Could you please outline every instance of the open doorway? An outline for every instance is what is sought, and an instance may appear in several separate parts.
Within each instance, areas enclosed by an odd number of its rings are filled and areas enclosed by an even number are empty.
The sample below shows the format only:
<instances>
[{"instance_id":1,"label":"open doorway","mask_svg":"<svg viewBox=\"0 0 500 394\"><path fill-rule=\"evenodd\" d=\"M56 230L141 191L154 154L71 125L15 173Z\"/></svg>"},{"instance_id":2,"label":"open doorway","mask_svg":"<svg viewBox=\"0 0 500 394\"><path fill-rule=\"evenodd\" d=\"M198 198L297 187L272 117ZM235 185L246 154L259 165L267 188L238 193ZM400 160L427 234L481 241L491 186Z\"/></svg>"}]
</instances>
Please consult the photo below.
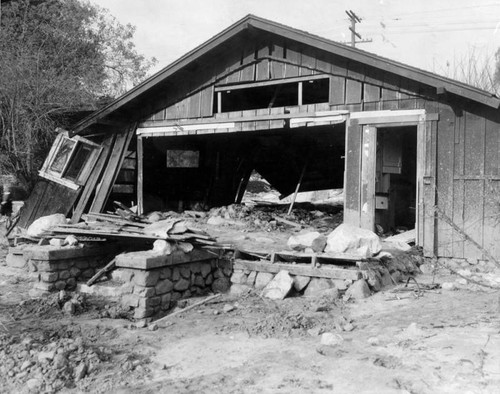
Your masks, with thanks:
<instances>
[{"instance_id":1,"label":"open doorway","mask_svg":"<svg viewBox=\"0 0 500 394\"><path fill-rule=\"evenodd\" d=\"M412 126L377 128L376 174L375 187L375 223L378 231L382 233L404 231L414 229L416 221L417 187L417 126Z\"/></svg>"}]
</instances>

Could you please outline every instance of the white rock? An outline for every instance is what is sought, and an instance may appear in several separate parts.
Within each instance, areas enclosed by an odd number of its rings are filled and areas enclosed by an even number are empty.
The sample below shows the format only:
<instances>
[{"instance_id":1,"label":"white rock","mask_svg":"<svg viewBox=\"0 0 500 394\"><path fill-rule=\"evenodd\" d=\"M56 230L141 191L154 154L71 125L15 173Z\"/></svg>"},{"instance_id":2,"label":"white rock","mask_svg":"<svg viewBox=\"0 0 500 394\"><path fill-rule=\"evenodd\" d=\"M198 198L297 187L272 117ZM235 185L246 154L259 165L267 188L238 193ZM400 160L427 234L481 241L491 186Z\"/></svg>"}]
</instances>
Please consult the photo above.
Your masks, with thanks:
<instances>
[{"instance_id":1,"label":"white rock","mask_svg":"<svg viewBox=\"0 0 500 394\"><path fill-rule=\"evenodd\" d=\"M55 355L55 351L47 351L45 352L39 352L37 357L39 362L41 363L50 361L54 359Z\"/></svg>"},{"instance_id":2,"label":"white rock","mask_svg":"<svg viewBox=\"0 0 500 394\"><path fill-rule=\"evenodd\" d=\"M178 245L177 245L180 250L185 253L190 253L194 248L194 247L191 243L185 242L179 242Z\"/></svg>"},{"instance_id":3,"label":"white rock","mask_svg":"<svg viewBox=\"0 0 500 394\"><path fill-rule=\"evenodd\" d=\"M61 214L54 214L39 218L32 223L28 228L26 234L31 237L37 237L42 235L46 231L54 227L62 224L66 224L66 219L65 215Z\"/></svg>"},{"instance_id":4,"label":"white rock","mask_svg":"<svg viewBox=\"0 0 500 394\"><path fill-rule=\"evenodd\" d=\"M65 244L72 246L76 246L79 242L77 238L76 237L72 235L68 235L65 239Z\"/></svg>"},{"instance_id":5,"label":"white rock","mask_svg":"<svg viewBox=\"0 0 500 394\"><path fill-rule=\"evenodd\" d=\"M254 287L257 289L261 289L267 286L274 276L273 274L264 272L259 272L256 277Z\"/></svg>"},{"instance_id":6,"label":"white rock","mask_svg":"<svg viewBox=\"0 0 500 394\"><path fill-rule=\"evenodd\" d=\"M300 276L294 276L293 281L294 279L294 285L293 285L296 291L300 292L301 291L308 285L311 279L311 277L307 276L302 276L298 275Z\"/></svg>"},{"instance_id":7,"label":"white rock","mask_svg":"<svg viewBox=\"0 0 500 394\"><path fill-rule=\"evenodd\" d=\"M51 238L49 242L50 245L56 247L61 247L65 245L65 240L57 238Z\"/></svg>"},{"instance_id":8,"label":"white rock","mask_svg":"<svg viewBox=\"0 0 500 394\"><path fill-rule=\"evenodd\" d=\"M233 305L229 304L225 304L223 308L223 312L226 313L228 313L236 309Z\"/></svg>"},{"instance_id":9,"label":"white rock","mask_svg":"<svg viewBox=\"0 0 500 394\"><path fill-rule=\"evenodd\" d=\"M371 293L369 288L365 280L361 279L356 281L348 288L346 292L346 296L347 296L354 299L361 299L369 297Z\"/></svg>"},{"instance_id":10,"label":"white rock","mask_svg":"<svg viewBox=\"0 0 500 394\"><path fill-rule=\"evenodd\" d=\"M208 219L207 224L211 225L218 226L222 225L226 223L226 220L223 218L219 216L212 216Z\"/></svg>"},{"instance_id":11,"label":"white rock","mask_svg":"<svg viewBox=\"0 0 500 394\"><path fill-rule=\"evenodd\" d=\"M325 290L334 288L336 287L334 282L330 279L322 278L312 278L305 291L304 290L304 295L307 296L316 296L322 294Z\"/></svg>"},{"instance_id":12,"label":"white rock","mask_svg":"<svg viewBox=\"0 0 500 394\"><path fill-rule=\"evenodd\" d=\"M457 271L458 274L461 275L465 277L471 277L472 275L472 274L471 270L467 269L462 269Z\"/></svg>"},{"instance_id":13,"label":"white rock","mask_svg":"<svg viewBox=\"0 0 500 394\"><path fill-rule=\"evenodd\" d=\"M464 286L468 284L468 281L465 279L463 278L459 278L454 281L460 285L463 285Z\"/></svg>"},{"instance_id":14,"label":"white rock","mask_svg":"<svg viewBox=\"0 0 500 394\"><path fill-rule=\"evenodd\" d=\"M344 340L342 336L336 333L326 332L328 333L323 333L321 336L321 343L322 345L331 346L335 346L341 344Z\"/></svg>"},{"instance_id":15,"label":"white rock","mask_svg":"<svg viewBox=\"0 0 500 394\"><path fill-rule=\"evenodd\" d=\"M34 379L29 379L26 383L27 386L30 391L38 391L41 389L42 385L42 381L39 379L32 378Z\"/></svg>"},{"instance_id":16,"label":"white rock","mask_svg":"<svg viewBox=\"0 0 500 394\"><path fill-rule=\"evenodd\" d=\"M369 230L363 229L347 224L341 224L328 235L325 252L331 254L346 253L360 256L361 257L370 257L381 251L381 243L379 238L376 234Z\"/></svg>"},{"instance_id":17,"label":"white rock","mask_svg":"<svg viewBox=\"0 0 500 394\"><path fill-rule=\"evenodd\" d=\"M444 290L445 290L449 291L454 289L455 287L454 283L450 282L445 282L441 284L441 288Z\"/></svg>"},{"instance_id":18,"label":"white rock","mask_svg":"<svg viewBox=\"0 0 500 394\"><path fill-rule=\"evenodd\" d=\"M271 282L266 286L262 292L262 296L268 298L277 300L281 300L285 298L290 291L293 285L293 278L289 275L288 271L282 270L275 276Z\"/></svg>"},{"instance_id":19,"label":"white rock","mask_svg":"<svg viewBox=\"0 0 500 394\"><path fill-rule=\"evenodd\" d=\"M160 253L168 255L172 253L172 247L170 243L164 240L155 240L153 244L153 252L158 253Z\"/></svg>"},{"instance_id":20,"label":"white rock","mask_svg":"<svg viewBox=\"0 0 500 394\"><path fill-rule=\"evenodd\" d=\"M291 249L300 251L310 247L314 252L322 252L326 245L326 237L318 232L308 232L306 233L292 235L288 240L287 244Z\"/></svg>"}]
</instances>

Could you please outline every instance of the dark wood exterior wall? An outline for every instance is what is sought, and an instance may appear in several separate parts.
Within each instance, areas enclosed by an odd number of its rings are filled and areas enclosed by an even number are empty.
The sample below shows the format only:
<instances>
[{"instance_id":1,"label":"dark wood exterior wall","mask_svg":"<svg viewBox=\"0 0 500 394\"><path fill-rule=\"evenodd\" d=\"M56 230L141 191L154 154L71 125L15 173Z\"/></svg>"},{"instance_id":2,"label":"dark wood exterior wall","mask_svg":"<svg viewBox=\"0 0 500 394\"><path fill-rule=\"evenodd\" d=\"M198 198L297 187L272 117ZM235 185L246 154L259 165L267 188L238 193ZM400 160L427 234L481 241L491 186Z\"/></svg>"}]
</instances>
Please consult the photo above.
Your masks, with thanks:
<instances>
[{"instance_id":1,"label":"dark wood exterior wall","mask_svg":"<svg viewBox=\"0 0 500 394\"><path fill-rule=\"evenodd\" d=\"M500 258L500 117L497 110L453 96L438 96L433 87L331 54L270 35L266 35L240 40L234 39L222 50L181 73L174 83L148 105L150 116L144 118L142 126L153 126L184 119L236 119L244 117L284 113L284 108L277 108L213 114L214 87L220 85L269 80L321 74L328 74L331 79L331 91L329 103L304 106L287 107L288 111L294 113L314 112L321 110L348 110L352 112L383 110L425 109L427 113L438 114L438 119L426 123L425 176L424 201L434 203L465 232L496 257ZM425 234L425 242L432 245L437 256L461 258L484 259L483 254L442 220L436 219L434 232ZM240 125L241 131L261 130L281 126L270 121L253 121ZM348 181L346 207L356 209L359 184ZM348 179L359 179L359 163L347 163ZM351 131L347 134L361 150L360 127ZM427 206L422 221L435 221L431 207Z\"/></svg>"}]
</instances>

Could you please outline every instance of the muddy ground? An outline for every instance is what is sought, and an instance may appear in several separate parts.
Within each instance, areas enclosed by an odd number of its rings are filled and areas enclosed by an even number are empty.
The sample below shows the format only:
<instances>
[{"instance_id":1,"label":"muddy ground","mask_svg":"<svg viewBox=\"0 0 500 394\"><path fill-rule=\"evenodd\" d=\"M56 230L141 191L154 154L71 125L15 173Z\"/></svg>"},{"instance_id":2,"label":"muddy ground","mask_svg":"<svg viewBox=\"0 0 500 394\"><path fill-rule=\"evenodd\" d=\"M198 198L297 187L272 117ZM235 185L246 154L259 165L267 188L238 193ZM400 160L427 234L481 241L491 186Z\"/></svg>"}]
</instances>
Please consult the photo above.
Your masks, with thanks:
<instances>
[{"instance_id":1,"label":"muddy ground","mask_svg":"<svg viewBox=\"0 0 500 394\"><path fill-rule=\"evenodd\" d=\"M77 393L419 393L500 393L500 293L496 290L467 285L448 291L438 289L426 291L418 297L411 291L388 289L362 301L298 297L277 301L263 299L256 292L240 296L224 295L210 303L168 319L155 330L135 328L122 312L105 300L95 298L81 299L75 315L69 315L61 310L62 302L57 294L46 299L30 300L28 294L32 279L25 273L0 264L0 391L5 393L52 392ZM421 284L456 280L452 277L421 275L416 279ZM336 345L321 345L321 332L332 332ZM179 307L187 306L200 299L182 302Z\"/></svg>"}]
</instances>

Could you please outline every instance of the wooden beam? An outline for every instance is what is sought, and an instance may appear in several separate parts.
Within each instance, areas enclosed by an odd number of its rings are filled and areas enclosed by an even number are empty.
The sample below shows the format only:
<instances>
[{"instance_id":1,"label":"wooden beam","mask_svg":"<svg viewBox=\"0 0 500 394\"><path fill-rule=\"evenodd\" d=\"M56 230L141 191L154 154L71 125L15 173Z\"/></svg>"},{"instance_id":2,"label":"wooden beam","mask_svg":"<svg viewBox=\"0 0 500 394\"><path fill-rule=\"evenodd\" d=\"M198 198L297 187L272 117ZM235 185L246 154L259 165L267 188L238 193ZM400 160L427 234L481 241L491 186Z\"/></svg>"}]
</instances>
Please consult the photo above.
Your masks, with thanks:
<instances>
[{"instance_id":1,"label":"wooden beam","mask_svg":"<svg viewBox=\"0 0 500 394\"><path fill-rule=\"evenodd\" d=\"M251 88L278 85L296 82L301 82L320 79L325 79L331 76L328 74L317 74L308 76L294 77L284 78L277 80L267 81L263 81L248 83L221 85L215 87L216 92L230 91L241 89L246 89Z\"/></svg>"},{"instance_id":2,"label":"wooden beam","mask_svg":"<svg viewBox=\"0 0 500 394\"><path fill-rule=\"evenodd\" d=\"M335 267L335 268L323 265L319 268L310 266L312 264L302 264L276 263L261 261L252 261L240 260L236 259L233 264L233 268L236 269L246 270L271 273L277 273L282 270L286 270L292 275L338 279L358 280L361 276L361 272L356 269L344 269Z\"/></svg>"},{"instance_id":3,"label":"wooden beam","mask_svg":"<svg viewBox=\"0 0 500 394\"><path fill-rule=\"evenodd\" d=\"M223 118L219 115L211 118L191 119L181 119L173 121L172 120L156 121L148 121L142 122L138 125L138 129L144 128L163 127L177 126L182 127L194 125L217 124L224 123L223 120L227 122L229 120L232 122L247 122L281 120L305 117L318 117L318 121L322 117L342 115L346 115L350 112L346 110L335 110L331 111L302 112L298 113L279 113L264 115L243 116L241 117L227 119L227 117ZM283 111L287 110L283 107Z\"/></svg>"},{"instance_id":4,"label":"wooden beam","mask_svg":"<svg viewBox=\"0 0 500 394\"><path fill-rule=\"evenodd\" d=\"M141 136L138 136L137 139L137 206L138 214L141 215L144 213L144 204L143 183L143 164L144 160L143 145L143 140Z\"/></svg>"}]
</instances>

